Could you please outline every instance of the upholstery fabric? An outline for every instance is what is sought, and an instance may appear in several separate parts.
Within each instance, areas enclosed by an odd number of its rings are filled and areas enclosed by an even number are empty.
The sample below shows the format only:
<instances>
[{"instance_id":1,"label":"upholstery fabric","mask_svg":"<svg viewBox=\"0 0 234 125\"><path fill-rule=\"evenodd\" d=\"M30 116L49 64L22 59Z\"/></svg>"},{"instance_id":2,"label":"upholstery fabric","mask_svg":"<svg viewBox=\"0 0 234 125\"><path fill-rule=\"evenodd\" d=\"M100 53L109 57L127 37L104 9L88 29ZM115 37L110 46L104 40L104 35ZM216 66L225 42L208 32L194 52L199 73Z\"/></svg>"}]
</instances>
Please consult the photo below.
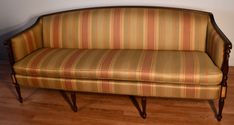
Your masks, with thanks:
<instances>
[{"instance_id":1,"label":"upholstery fabric","mask_svg":"<svg viewBox=\"0 0 234 125\"><path fill-rule=\"evenodd\" d=\"M17 80L20 85L27 86L44 88L59 89L73 91L102 93L121 94L127 95L146 96L160 97L181 98L187 98L210 99L215 99L219 98L220 92L220 86L218 85L213 86L191 85L169 84L165 84L141 82L118 81L98 80L85 80L71 79L53 78L39 77L35 77L16 75Z\"/></svg>"},{"instance_id":2,"label":"upholstery fabric","mask_svg":"<svg viewBox=\"0 0 234 125\"><path fill-rule=\"evenodd\" d=\"M32 52L42 47L42 22L40 19L35 26L27 30L11 39L11 43L13 52L14 60L17 61L21 59Z\"/></svg>"},{"instance_id":3,"label":"upholstery fabric","mask_svg":"<svg viewBox=\"0 0 234 125\"><path fill-rule=\"evenodd\" d=\"M102 9L93 9L65 12L53 15L50 15L43 17L43 31L44 47L59 48L69 48L92 49L130 49L165 50L194 50L205 51L206 35L208 17L208 13L185 11L187 10L180 10L157 8L106 8Z\"/></svg>"},{"instance_id":4,"label":"upholstery fabric","mask_svg":"<svg viewBox=\"0 0 234 125\"><path fill-rule=\"evenodd\" d=\"M83 79L91 79L96 80L100 79L111 80L138 81L165 83L185 84L206 85L216 85L220 84L222 77L222 73L213 63L205 52L193 51L164 51L142 50L119 50L111 49L113 50L89 49L63 49L43 48L33 53L15 64L14 67L15 72L20 75L44 77L60 78Z\"/></svg>"},{"instance_id":5,"label":"upholstery fabric","mask_svg":"<svg viewBox=\"0 0 234 125\"><path fill-rule=\"evenodd\" d=\"M224 52L224 42L223 40L214 28L210 21L209 20L207 34L206 51L216 65L220 68L222 67Z\"/></svg>"}]
</instances>

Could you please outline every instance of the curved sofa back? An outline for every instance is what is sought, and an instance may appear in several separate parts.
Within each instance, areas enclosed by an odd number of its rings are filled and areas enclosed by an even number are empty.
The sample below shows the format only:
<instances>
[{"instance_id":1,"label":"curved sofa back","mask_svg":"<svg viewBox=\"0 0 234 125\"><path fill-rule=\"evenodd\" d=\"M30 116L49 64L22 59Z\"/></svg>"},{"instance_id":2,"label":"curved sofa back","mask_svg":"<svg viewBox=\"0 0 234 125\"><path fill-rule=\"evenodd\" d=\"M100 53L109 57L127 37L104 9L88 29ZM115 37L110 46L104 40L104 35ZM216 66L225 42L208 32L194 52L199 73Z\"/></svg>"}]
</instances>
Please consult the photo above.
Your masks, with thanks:
<instances>
[{"instance_id":1,"label":"curved sofa back","mask_svg":"<svg viewBox=\"0 0 234 125\"><path fill-rule=\"evenodd\" d=\"M44 47L59 48L69 48L92 49L138 49L161 50L192 50L205 51L206 34L209 17L208 13L196 11L179 9L153 8L146 8L122 7L116 8L100 8L77 10L53 14L42 17L43 23L43 42Z\"/></svg>"}]
</instances>

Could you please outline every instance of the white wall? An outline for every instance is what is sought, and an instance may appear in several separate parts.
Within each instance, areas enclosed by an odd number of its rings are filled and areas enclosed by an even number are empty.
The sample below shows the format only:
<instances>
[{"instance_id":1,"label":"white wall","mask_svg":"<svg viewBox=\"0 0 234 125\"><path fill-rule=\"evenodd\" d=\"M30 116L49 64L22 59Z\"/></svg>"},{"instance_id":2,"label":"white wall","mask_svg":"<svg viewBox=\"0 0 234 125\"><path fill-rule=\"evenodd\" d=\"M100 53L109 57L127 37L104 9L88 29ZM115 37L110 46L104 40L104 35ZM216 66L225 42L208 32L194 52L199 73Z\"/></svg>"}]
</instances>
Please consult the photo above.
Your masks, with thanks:
<instances>
[{"instance_id":1,"label":"white wall","mask_svg":"<svg viewBox=\"0 0 234 125\"><path fill-rule=\"evenodd\" d=\"M60 10L64 10L78 8L92 7L99 6L107 6L128 5L132 5L153 6L166 6L171 7L188 8L209 11L213 13L215 17L216 21L218 25L227 36L230 40L234 42L234 28L233 24L234 20L234 0L0 0L0 35L8 32L24 24L34 17L40 15L51 12L55 12ZM230 64L234 67L234 51L231 55Z\"/></svg>"}]
</instances>

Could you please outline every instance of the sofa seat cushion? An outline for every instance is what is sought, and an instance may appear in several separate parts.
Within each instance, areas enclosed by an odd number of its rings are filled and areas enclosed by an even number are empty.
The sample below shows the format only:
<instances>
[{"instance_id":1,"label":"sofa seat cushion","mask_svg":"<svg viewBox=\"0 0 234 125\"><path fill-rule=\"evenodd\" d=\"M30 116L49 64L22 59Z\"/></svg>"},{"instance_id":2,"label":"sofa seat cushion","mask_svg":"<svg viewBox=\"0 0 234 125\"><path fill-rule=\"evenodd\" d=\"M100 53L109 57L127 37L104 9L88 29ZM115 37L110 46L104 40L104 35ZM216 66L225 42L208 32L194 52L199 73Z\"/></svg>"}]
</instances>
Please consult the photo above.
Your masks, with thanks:
<instances>
[{"instance_id":1,"label":"sofa seat cushion","mask_svg":"<svg viewBox=\"0 0 234 125\"><path fill-rule=\"evenodd\" d=\"M43 48L34 52L16 63L15 62L14 69L16 74L28 76L45 77L55 78L78 79L101 80L110 80L133 81L138 81L164 83L208 85L215 85L220 84L222 77L222 73L214 64L211 60L206 53L202 52L194 51L164 51L142 50L113 50L91 49L63 49Z\"/></svg>"}]
</instances>

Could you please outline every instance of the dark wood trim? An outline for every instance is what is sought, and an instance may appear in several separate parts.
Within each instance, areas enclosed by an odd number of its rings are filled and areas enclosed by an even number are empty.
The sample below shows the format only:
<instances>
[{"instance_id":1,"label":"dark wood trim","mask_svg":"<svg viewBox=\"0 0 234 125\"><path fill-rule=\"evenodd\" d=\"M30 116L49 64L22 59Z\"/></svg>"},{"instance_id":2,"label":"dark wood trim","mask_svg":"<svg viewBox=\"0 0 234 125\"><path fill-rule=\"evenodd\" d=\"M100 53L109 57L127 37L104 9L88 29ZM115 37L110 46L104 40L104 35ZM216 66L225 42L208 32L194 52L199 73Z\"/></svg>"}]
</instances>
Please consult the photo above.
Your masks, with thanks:
<instances>
[{"instance_id":1,"label":"dark wood trim","mask_svg":"<svg viewBox=\"0 0 234 125\"><path fill-rule=\"evenodd\" d=\"M232 47L232 43L230 41L220 29L217 25L215 21L214 17L212 13L209 13L209 14L211 21L212 24L217 33L218 33L225 43L224 44L224 48L223 63L221 69L224 74L223 77L222 84L224 85L226 84L228 71L229 65L229 60L230 54Z\"/></svg>"},{"instance_id":2,"label":"dark wood trim","mask_svg":"<svg viewBox=\"0 0 234 125\"><path fill-rule=\"evenodd\" d=\"M230 50L232 47L232 45L230 41L226 36L220 29L217 24L212 13L210 12L209 11L209 16L211 20L211 22L214 27L214 28L216 31L221 37L225 43L225 46L229 46Z\"/></svg>"},{"instance_id":3,"label":"dark wood trim","mask_svg":"<svg viewBox=\"0 0 234 125\"><path fill-rule=\"evenodd\" d=\"M221 84L221 88L220 95L218 113L216 117L218 121L221 121L222 117L222 113L223 109L226 96L227 92L227 86L228 88L227 83L228 76L229 66L229 59L232 46L233 45L229 42L231 41L226 41L225 47L224 50L223 62L221 70L222 70L223 74L223 76ZM224 89L225 91L225 95L223 98L222 92L223 94Z\"/></svg>"},{"instance_id":4,"label":"dark wood trim","mask_svg":"<svg viewBox=\"0 0 234 125\"><path fill-rule=\"evenodd\" d=\"M146 97L141 97L141 108L140 105L134 96L129 96L132 102L138 111L141 117L144 119L147 117L146 109L146 105L147 101L146 103Z\"/></svg>"},{"instance_id":5,"label":"dark wood trim","mask_svg":"<svg viewBox=\"0 0 234 125\"><path fill-rule=\"evenodd\" d=\"M71 92L71 98L73 105L73 111L76 112L77 112L78 108L77 109L76 98L76 92Z\"/></svg>"},{"instance_id":6,"label":"dark wood trim","mask_svg":"<svg viewBox=\"0 0 234 125\"><path fill-rule=\"evenodd\" d=\"M18 97L19 102L22 103L23 103L23 99L21 93L20 85L17 83L15 83L15 87Z\"/></svg>"},{"instance_id":7,"label":"dark wood trim","mask_svg":"<svg viewBox=\"0 0 234 125\"><path fill-rule=\"evenodd\" d=\"M76 98L76 92L74 91L68 91L60 90L61 95L62 95L66 102L70 105L71 109L75 112L77 112L78 108L77 109ZM68 94L66 93L70 93L70 97L66 95Z\"/></svg>"},{"instance_id":8,"label":"dark wood trim","mask_svg":"<svg viewBox=\"0 0 234 125\"><path fill-rule=\"evenodd\" d=\"M9 60L11 67L12 73L14 73L13 67L12 66L14 65L15 61L14 60L13 51L12 47L11 40L9 40L5 42L4 45L6 47L8 54Z\"/></svg>"},{"instance_id":9,"label":"dark wood trim","mask_svg":"<svg viewBox=\"0 0 234 125\"><path fill-rule=\"evenodd\" d=\"M154 6L105 6L103 7L95 7L81 8L77 9L67 10L56 12L49 13L41 16L38 18L42 18L43 17L52 15L57 14L65 13L75 11L89 10L96 9L101 9L116 8L144 8L159 9L169 9L174 10L187 11L191 11L199 13L208 14L212 12L201 11L201 10L190 9L182 8L170 7Z\"/></svg>"},{"instance_id":10,"label":"dark wood trim","mask_svg":"<svg viewBox=\"0 0 234 125\"><path fill-rule=\"evenodd\" d=\"M18 97L19 102L22 103L23 103L23 99L21 95L20 85L19 85L15 76L15 72L13 68L14 63L15 63L14 59L12 46L10 41L8 42L7 42L4 44L7 50L10 64L11 72L11 76L12 82L15 87Z\"/></svg>"},{"instance_id":11,"label":"dark wood trim","mask_svg":"<svg viewBox=\"0 0 234 125\"><path fill-rule=\"evenodd\" d=\"M219 101L219 105L218 109L219 109L216 117L218 121L221 121L222 117L222 113L224 105L224 102L225 98L220 98Z\"/></svg>"},{"instance_id":12,"label":"dark wood trim","mask_svg":"<svg viewBox=\"0 0 234 125\"><path fill-rule=\"evenodd\" d=\"M142 109L142 118L146 119L145 118L147 117L146 110L147 105L147 101L146 97L141 97L141 101Z\"/></svg>"},{"instance_id":13,"label":"dark wood trim","mask_svg":"<svg viewBox=\"0 0 234 125\"><path fill-rule=\"evenodd\" d=\"M227 83L229 67L229 60L230 54L232 47L232 43L230 41L220 29L217 25L215 21L214 17L212 13L209 14L211 21L211 22L213 26L216 31L220 36L224 42L224 50L223 61L221 69L223 74L223 77L221 83L221 87L219 103L218 109L219 109L216 117L218 121L221 121L222 117L222 113L224 105L225 100L227 92ZM225 89L225 96L223 97L222 97L223 95L222 94Z\"/></svg>"}]
</instances>

